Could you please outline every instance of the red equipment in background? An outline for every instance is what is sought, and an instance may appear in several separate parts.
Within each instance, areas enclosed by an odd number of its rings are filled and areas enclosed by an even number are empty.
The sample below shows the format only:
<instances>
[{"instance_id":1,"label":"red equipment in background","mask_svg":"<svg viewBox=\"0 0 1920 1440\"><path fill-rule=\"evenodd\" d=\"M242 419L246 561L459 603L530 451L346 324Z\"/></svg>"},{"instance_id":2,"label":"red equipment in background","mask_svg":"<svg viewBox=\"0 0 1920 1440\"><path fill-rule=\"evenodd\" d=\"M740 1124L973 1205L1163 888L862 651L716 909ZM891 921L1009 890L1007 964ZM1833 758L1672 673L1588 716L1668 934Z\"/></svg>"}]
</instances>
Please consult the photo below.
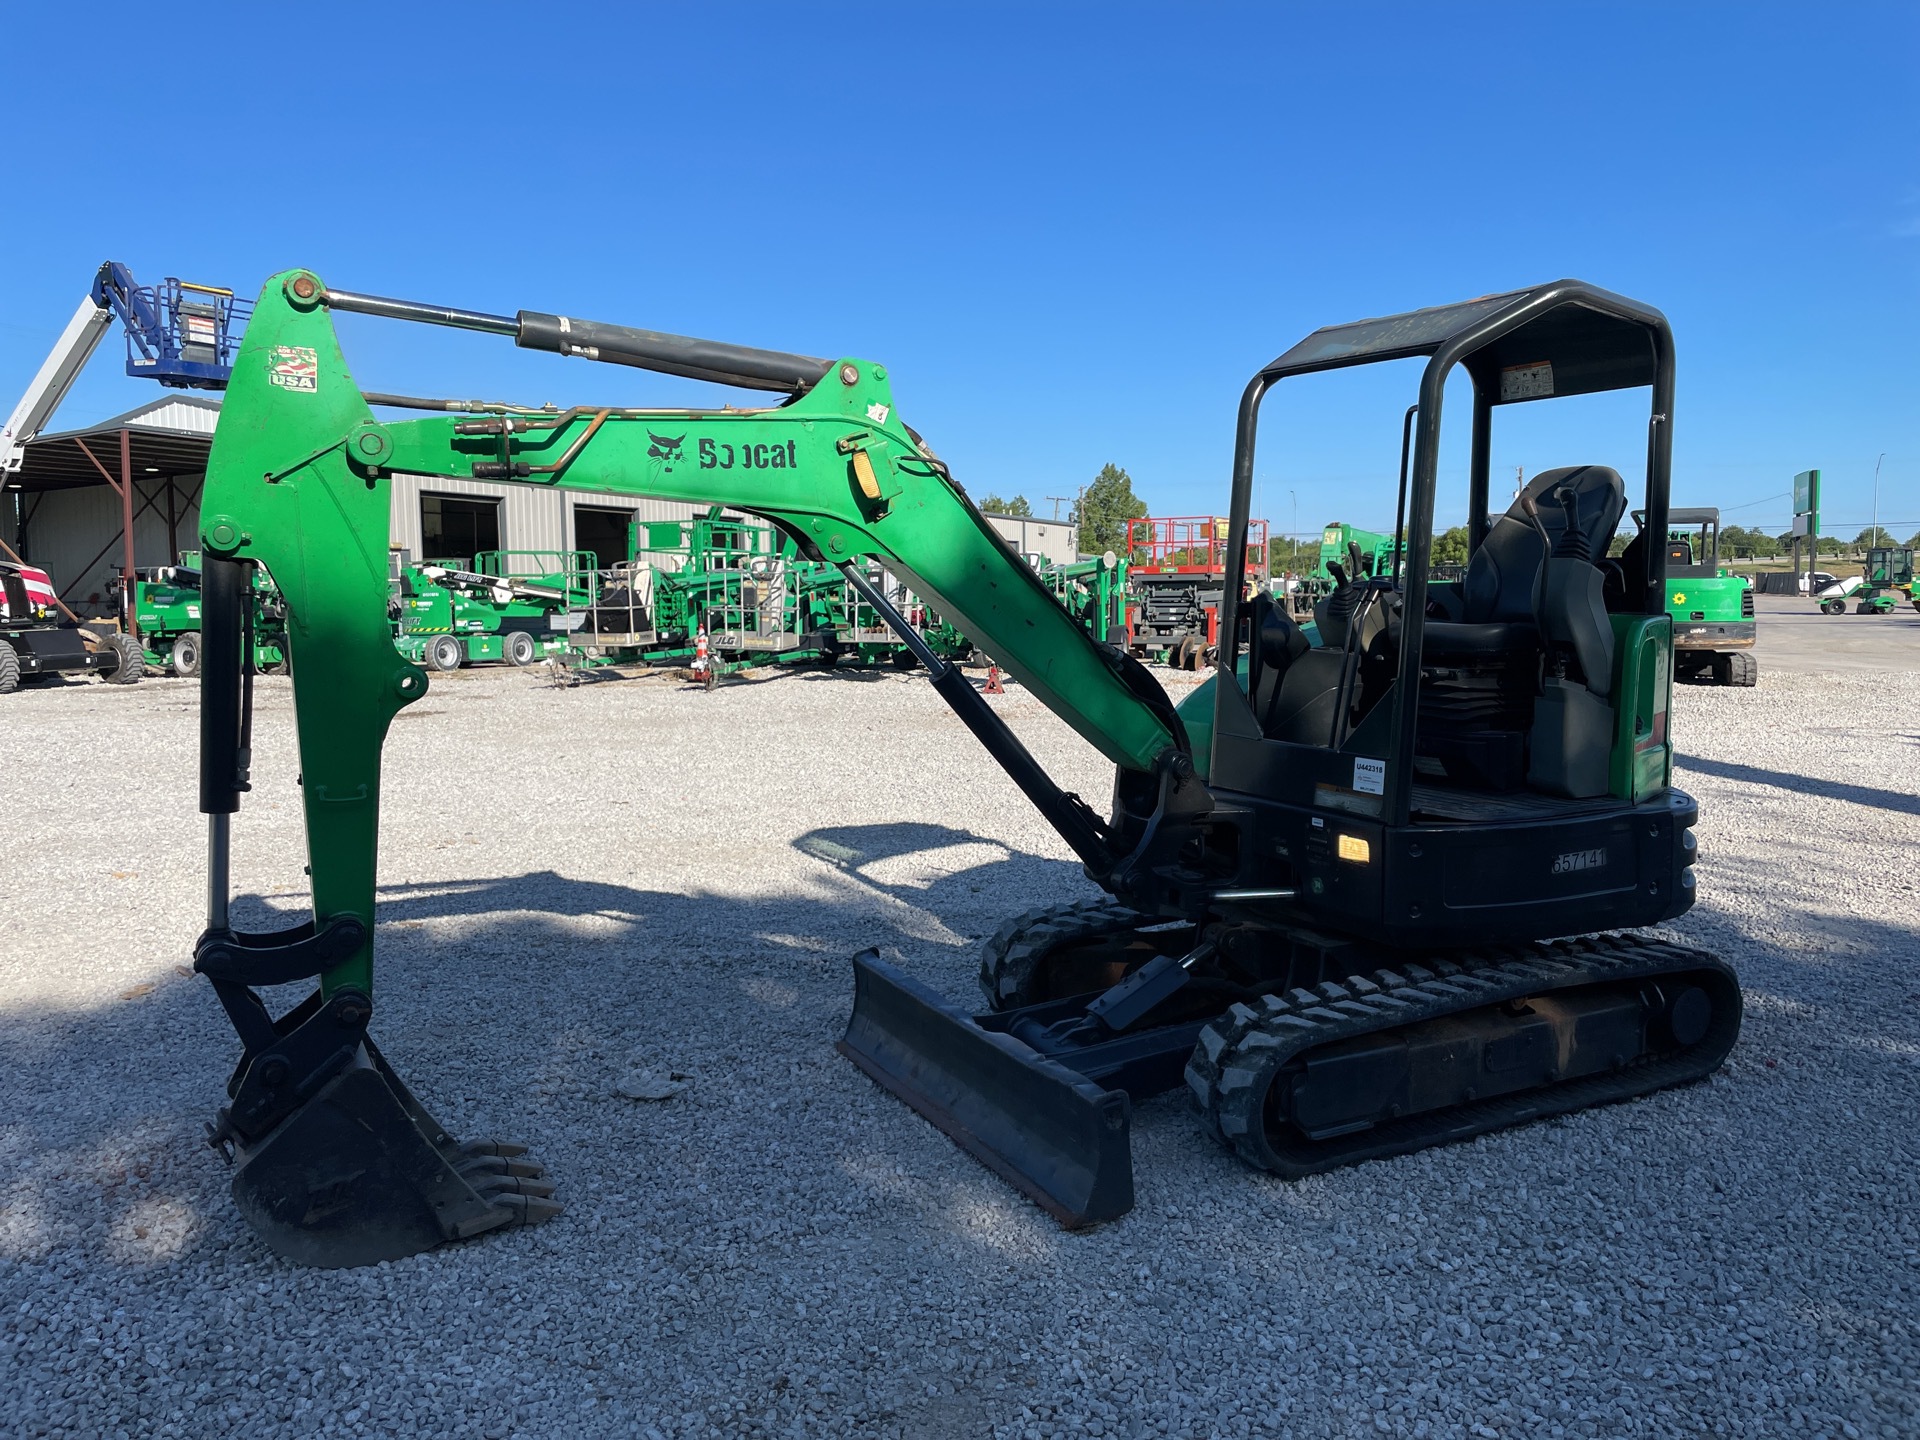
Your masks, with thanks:
<instances>
[{"instance_id":1,"label":"red equipment in background","mask_svg":"<svg viewBox=\"0 0 1920 1440\"><path fill-rule=\"evenodd\" d=\"M1131 649L1137 655L1159 657L1177 668L1196 670L1210 660L1219 642L1219 617L1225 586L1228 521L1222 517L1149 517L1129 521L1126 542L1130 585L1140 603ZM1267 521L1249 520L1246 579L1250 586L1264 586L1269 573Z\"/></svg>"}]
</instances>

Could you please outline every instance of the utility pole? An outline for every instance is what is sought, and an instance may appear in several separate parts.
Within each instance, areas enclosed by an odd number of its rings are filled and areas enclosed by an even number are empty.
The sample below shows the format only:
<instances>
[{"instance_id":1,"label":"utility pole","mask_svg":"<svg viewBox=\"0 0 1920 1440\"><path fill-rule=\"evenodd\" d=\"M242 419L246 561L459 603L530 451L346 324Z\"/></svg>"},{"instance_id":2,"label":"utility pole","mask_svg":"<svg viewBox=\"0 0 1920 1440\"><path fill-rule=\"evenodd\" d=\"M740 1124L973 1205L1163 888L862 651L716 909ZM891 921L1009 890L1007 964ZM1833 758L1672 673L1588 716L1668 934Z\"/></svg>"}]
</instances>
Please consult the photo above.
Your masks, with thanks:
<instances>
[{"instance_id":1,"label":"utility pole","mask_svg":"<svg viewBox=\"0 0 1920 1440\"><path fill-rule=\"evenodd\" d=\"M1523 466L1516 465L1516 487L1513 498L1518 499L1525 487Z\"/></svg>"},{"instance_id":2,"label":"utility pole","mask_svg":"<svg viewBox=\"0 0 1920 1440\"><path fill-rule=\"evenodd\" d=\"M1292 508L1290 523L1289 544L1290 558L1289 569L1297 571L1299 567L1297 519L1297 490L1289 489Z\"/></svg>"},{"instance_id":3,"label":"utility pole","mask_svg":"<svg viewBox=\"0 0 1920 1440\"><path fill-rule=\"evenodd\" d=\"M1057 496L1045 496L1044 498L1052 502L1054 507L1053 515L1052 519L1056 522L1060 521L1059 506L1067 501L1071 497Z\"/></svg>"},{"instance_id":4,"label":"utility pole","mask_svg":"<svg viewBox=\"0 0 1920 1440\"><path fill-rule=\"evenodd\" d=\"M1886 452L1881 452L1876 462L1873 485L1873 503L1871 544L1878 544L1879 533L1878 520L1878 479L1881 467Z\"/></svg>"}]
</instances>

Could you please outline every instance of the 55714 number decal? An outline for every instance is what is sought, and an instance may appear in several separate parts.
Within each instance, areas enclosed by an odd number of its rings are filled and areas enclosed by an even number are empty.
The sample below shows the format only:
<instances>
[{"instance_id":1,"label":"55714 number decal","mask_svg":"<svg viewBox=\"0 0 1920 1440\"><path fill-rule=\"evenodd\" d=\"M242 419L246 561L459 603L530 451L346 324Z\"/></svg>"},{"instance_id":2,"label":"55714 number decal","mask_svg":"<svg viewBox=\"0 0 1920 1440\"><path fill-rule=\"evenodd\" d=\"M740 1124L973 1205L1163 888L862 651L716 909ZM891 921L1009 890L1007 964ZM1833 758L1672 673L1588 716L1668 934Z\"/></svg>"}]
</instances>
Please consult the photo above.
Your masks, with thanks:
<instances>
[{"instance_id":1,"label":"55714 number decal","mask_svg":"<svg viewBox=\"0 0 1920 1440\"><path fill-rule=\"evenodd\" d=\"M699 465L703 469L725 469L740 468L755 469L798 468L794 441L770 444L759 443L734 445L703 437L698 443Z\"/></svg>"}]
</instances>

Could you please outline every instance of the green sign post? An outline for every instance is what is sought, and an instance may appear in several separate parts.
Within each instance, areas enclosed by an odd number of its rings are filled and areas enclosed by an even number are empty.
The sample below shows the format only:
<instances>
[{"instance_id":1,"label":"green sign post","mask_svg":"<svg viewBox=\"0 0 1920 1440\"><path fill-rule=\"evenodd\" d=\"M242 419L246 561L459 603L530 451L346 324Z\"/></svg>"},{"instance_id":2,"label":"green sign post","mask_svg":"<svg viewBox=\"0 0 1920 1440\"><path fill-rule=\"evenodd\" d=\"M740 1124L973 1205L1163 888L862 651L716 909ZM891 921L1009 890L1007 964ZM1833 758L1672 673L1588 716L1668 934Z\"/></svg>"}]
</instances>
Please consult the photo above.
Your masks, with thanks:
<instances>
[{"instance_id":1,"label":"green sign post","mask_svg":"<svg viewBox=\"0 0 1920 1440\"><path fill-rule=\"evenodd\" d=\"M1811 576L1817 564L1817 539L1819 531L1819 508L1821 472L1815 469L1797 473L1793 480L1794 518L1792 530L1797 550L1802 535L1806 538L1809 595L1812 593ZM1798 558L1796 553L1795 574L1799 574Z\"/></svg>"}]
</instances>

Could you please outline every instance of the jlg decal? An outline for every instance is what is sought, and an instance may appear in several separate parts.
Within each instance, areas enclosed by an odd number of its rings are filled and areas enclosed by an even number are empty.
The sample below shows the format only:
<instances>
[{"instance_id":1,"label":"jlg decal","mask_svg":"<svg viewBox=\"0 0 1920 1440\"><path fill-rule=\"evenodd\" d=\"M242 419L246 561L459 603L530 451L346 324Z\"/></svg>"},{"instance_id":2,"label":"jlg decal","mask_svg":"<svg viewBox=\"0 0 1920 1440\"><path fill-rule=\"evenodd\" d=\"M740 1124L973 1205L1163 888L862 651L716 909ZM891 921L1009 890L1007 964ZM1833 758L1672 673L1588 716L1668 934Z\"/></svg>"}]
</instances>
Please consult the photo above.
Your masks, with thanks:
<instances>
[{"instance_id":1,"label":"jlg decal","mask_svg":"<svg viewBox=\"0 0 1920 1440\"><path fill-rule=\"evenodd\" d=\"M747 468L752 469L797 468L794 440L781 444L742 444L737 446L704 438L698 444L700 469L715 469Z\"/></svg>"}]
</instances>

